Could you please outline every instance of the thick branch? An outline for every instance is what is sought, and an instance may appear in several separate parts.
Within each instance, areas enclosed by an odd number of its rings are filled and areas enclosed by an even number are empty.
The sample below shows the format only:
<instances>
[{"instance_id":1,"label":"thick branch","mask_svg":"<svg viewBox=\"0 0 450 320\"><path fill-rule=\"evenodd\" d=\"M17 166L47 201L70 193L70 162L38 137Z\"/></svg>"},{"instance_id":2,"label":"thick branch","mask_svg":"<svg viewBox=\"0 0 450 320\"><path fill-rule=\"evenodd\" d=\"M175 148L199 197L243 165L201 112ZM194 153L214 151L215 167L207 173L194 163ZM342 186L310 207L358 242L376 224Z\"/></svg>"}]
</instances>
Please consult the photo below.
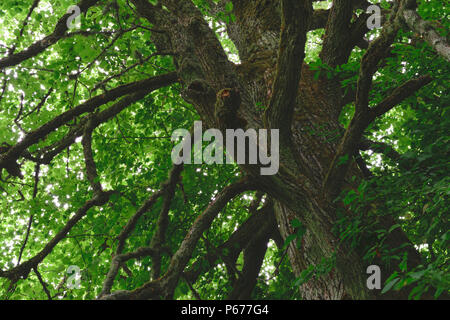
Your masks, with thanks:
<instances>
[{"instance_id":1,"label":"thick branch","mask_svg":"<svg viewBox=\"0 0 450 320\"><path fill-rule=\"evenodd\" d=\"M169 223L169 217L168 215L171 203L175 194L175 189L177 185L180 180L180 176L183 169L183 165L176 165L171 171L169 175L169 179L166 185L163 203L157 223L157 227L150 243L150 247L154 249L154 253L152 255L152 278L155 280L160 276L161 272L161 258L163 249L162 247L165 241L166 233Z\"/></svg>"},{"instance_id":2,"label":"thick branch","mask_svg":"<svg viewBox=\"0 0 450 320\"><path fill-rule=\"evenodd\" d=\"M399 29L399 24L395 22L393 24L389 24L384 28L379 38L372 42L362 59L357 84L355 107L357 113L365 112L369 106L369 94L372 84L373 76L378 68L378 63L390 52L388 51Z\"/></svg>"},{"instance_id":3,"label":"thick branch","mask_svg":"<svg viewBox=\"0 0 450 320\"><path fill-rule=\"evenodd\" d=\"M424 86L430 83L432 80L431 76L426 75L415 79L411 79L395 89L389 96L382 101L375 107L370 109L370 120L374 120L375 118L380 116L384 114L390 110L399 103L417 91Z\"/></svg>"},{"instance_id":4,"label":"thick branch","mask_svg":"<svg viewBox=\"0 0 450 320\"><path fill-rule=\"evenodd\" d=\"M366 128L374 119L374 113L369 110L369 95L373 80L373 76L378 68L379 63L389 52L390 47L394 40L400 27L400 23L397 17L399 6L397 3L393 9L393 14L389 22L385 24L379 37L371 43L368 49L362 58L357 85L355 105L355 114L349 126L346 131L328 171L324 184L324 188L326 195L331 202L339 195L345 177L350 166L352 156L357 150L357 146Z\"/></svg>"},{"instance_id":5,"label":"thick branch","mask_svg":"<svg viewBox=\"0 0 450 320\"><path fill-rule=\"evenodd\" d=\"M93 189L94 193L98 193L102 192L102 187L100 183L99 178L97 171L95 162L93 158L92 149L92 134L94 127L92 124L92 121L89 121L84 133L82 141L83 150L85 161L86 168L87 178L91 185Z\"/></svg>"},{"instance_id":6,"label":"thick branch","mask_svg":"<svg viewBox=\"0 0 450 320\"><path fill-rule=\"evenodd\" d=\"M348 47L347 41L350 30L350 21L353 9L352 1L344 0L334 0L328 20L321 53L320 56L323 62L333 67L337 65L345 62L347 55L348 57L347 51L352 49Z\"/></svg>"},{"instance_id":7,"label":"thick branch","mask_svg":"<svg viewBox=\"0 0 450 320\"><path fill-rule=\"evenodd\" d=\"M265 237L253 239L249 245L244 249L244 265L240 275L227 299L232 300L248 300L251 298L251 294L257 282L257 278L261 269L265 254L267 250L267 244L270 238L270 235L266 235Z\"/></svg>"},{"instance_id":8,"label":"thick branch","mask_svg":"<svg viewBox=\"0 0 450 320\"><path fill-rule=\"evenodd\" d=\"M365 139L366 140L361 141L358 147L359 149L360 150L365 151L370 150L377 153L381 153L385 154L390 158L393 160L397 161L400 159L401 155L390 145L383 142L373 141Z\"/></svg>"},{"instance_id":9,"label":"thick branch","mask_svg":"<svg viewBox=\"0 0 450 320\"><path fill-rule=\"evenodd\" d=\"M0 158L0 170L7 167L9 163L14 163L28 147L38 142L49 134L78 116L84 113L93 111L100 106L127 94L138 92L139 97L143 98L142 93L148 93L159 88L172 84L177 81L177 77L176 73L171 73L159 76L120 86L101 95L95 97L76 107L65 112L33 131L27 134L21 141L11 148L4 154ZM104 116L108 117L111 113L115 112L115 108L110 108L105 111ZM133 101L135 97L130 96L124 99L123 103L127 102L128 100ZM123 108L123 104L117 104L116 108Z\"/></svg>"},{"instance_id":10,"label":"thick branch","mask_svg":"<svg viewBox=\"0 0 450 320\"><path fill-rule=\"evenodd\" d=\"M184 272L184 276L192 283L195 283L200 275L206 272L217 264L220 258L227 260L225 263L234 263L237 259L241 251L250 243L253 238L266 234L271 235L277 228L275 217L272 204L264 205L262 209L252 215L234 232L232 234L227 241L222 244L215 250L210 251L205 256L198 258L189 269Z\"/></svg>"},{"instance_id":11,"label":"thick branch","mask_svg":"<svg viewBox=\"0 0 450 320\"><path fill-rule=\"evenodd\" d=\"M330 11L331 10L323 9L318 9L313 12L310 23L308 31L314 30L316 29L325 28L328 18Z\"/></svg>"},{"instance_id":12,"label":"thick branch","mask_svg":"<svg viewBox=\"0 0 450 320\"><path fill-rule=\"evenodd\" d=\"M110 269L108 273L104 282L102 290L99 296L100 297L110 293L112 287L114 282L114 279L119 271L121 265L128 260L140 258L146 256L151 256L156 252L152 248L148 247L140 247L136 251L128 253L116 255L113 259L111 263Z\"/></svg>"},{"instance_id":13,"label":"thick branch","mask_svg":"<svg viewBox=\"0 0 450 320\"><path fill-rule=\"evenodd\" d=\"M367 1L363 0L334 0L326 25L326 29L321 52L320 57L324 63L332 67L346 63L354 46L358 45L362 47L366 46L363 36L368 30L366 26L367 16L365 13L361 14L355 22L351 23L352 17L355 9L365 9L371 4Z\"/></svg>"}]
</instances>

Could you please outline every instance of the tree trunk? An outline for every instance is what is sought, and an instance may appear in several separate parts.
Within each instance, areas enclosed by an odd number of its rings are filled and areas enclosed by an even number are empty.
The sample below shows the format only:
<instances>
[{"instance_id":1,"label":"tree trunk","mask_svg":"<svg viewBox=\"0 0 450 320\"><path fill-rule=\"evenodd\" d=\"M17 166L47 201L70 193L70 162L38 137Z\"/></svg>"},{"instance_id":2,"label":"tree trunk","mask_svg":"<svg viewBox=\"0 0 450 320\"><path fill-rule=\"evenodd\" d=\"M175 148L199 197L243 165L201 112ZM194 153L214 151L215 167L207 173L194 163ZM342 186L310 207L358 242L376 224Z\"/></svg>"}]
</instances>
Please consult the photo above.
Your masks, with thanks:
<instances>
[{"instance_id":1,"label":"tree trunk","mask_svg":"<svg viewBox=\"0 0 450 320\"><path fill-rule=\"evenodd\" d=\"M285 239L292 233L291 220L298 219L307 229L300 248L290 243L288 252L294 273L298 277L309 265L318 265L323 261L334 259L334 267L332 271L321 276L315 275L308 281L300 285L301 296L306 299L367 299L379 297L379 290L369 290L366 285L367 274L360 250L352 250L333 233L336 220L336 205L324 191L324 186L330 166L337 152L344 130L338 120L343 105L340 81L323 78L315 79L313 70L303 63L290 132L293 150L280 145L280 170L275 176L261 176L257 165L241 165L241 169L248 175L256 178L261 189L276 201L276 215L281 235ZM273 94L279 48L281 24L279 1L269 0L241 1L237 0L233 2L236 21L228 26L228 34L238 49L241 63L234 66L229 62L216 38L195 8L189 4L169 1L178 15L176 21L166 21L170 26L170 45L177 54L178 73L185 85L184 98L195 106L206 127L223 129L237 127L258 129L267 127L264 111L256 106L269 106ZM231 112L239 121L228 121L229 114L217 112L217 100L239 94L239 109ZM356 189L363 178L362 173L353 160L349 158L350 164L343 187ZM392 239L388 239L394 247L398 239L407 240L402 231L396 230ZM417 253L411 248L408 265L413 266L420 262ZM322 12L317 12L309 21L311 28L315 28L320 21ZM390 275L390 269L380 263L383 281ZM154 16L153 12L145 12L143 5L141 11L151 21L161 23ZM395 294L395 298L408 298L403 291ZM393 225L393 221L382 221L387 228ZM224 95L224 88L232 88ZM364 239L366 245L371 239ZM138 5L140 0L133 0Z\"/></svg>"}]
</instances>

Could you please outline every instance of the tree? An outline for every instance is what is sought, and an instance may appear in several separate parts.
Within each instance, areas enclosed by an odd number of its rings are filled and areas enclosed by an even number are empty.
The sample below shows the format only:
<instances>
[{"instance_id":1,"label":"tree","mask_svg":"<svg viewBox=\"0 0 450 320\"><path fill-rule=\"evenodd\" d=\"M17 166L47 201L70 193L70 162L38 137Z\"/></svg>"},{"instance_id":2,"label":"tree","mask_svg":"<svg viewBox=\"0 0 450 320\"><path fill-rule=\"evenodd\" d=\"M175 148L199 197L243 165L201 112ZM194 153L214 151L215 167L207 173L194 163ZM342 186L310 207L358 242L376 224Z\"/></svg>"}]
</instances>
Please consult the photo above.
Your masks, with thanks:
<instances>
[{"instance_id":1,"label":"tree","mask_svg":"<svg viewBox=\"0 0 450 320\"><path fill-rule=\"evenodd\" d=\"M445 298L449 290L448 255L448 129L448 64L450 52L447 33L446 7L434 2L406 0L380 2L380 28L369 29L368 19L374 20L367 1L256 0L252 1L82 0L70 11L71 1L5 1L0 4L1 33L1 157L1 233L0 284L4 298L164 299L179 298L236 298L370 299ZM201 120L205 128L234 129L279 129L280 167L276 175L260 175L261 164L211 165L172 164L170 156L174 143L169 139L176 128L190 129L195 120ZM384 290L370 290L366 285L368 266L380 266ZM79 266L79 272L67 274L68 266ZM74 24L78 8L82 26Z\"/></svg>"}]
</instances>

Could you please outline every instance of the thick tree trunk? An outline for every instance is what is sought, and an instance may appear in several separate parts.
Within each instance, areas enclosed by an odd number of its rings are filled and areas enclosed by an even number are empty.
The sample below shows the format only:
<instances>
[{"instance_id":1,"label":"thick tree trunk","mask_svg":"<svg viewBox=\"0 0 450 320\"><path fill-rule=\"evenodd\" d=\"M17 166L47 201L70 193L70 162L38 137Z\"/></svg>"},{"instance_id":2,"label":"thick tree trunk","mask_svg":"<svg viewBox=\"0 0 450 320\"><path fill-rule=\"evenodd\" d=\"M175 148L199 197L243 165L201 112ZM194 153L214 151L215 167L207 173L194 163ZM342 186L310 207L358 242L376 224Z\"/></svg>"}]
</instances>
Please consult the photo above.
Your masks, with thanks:
<instances>
[{"instance_id":1,"label":"thick tree trunk","mask_svg":"<svg viewBox=\"0 0 450 320\"><path fill-rule=\"evenodd\" d=\"M280 143L280 170L275 176L260 176L258 166L241 165L242 170L248 175L257 179L259 188L276 201L276 216L282 237L286 239L292 232L291 221L298 218L308 230L299 249L293 242L289 248L289 255L294 273L298 276L310 265L319 265L323 259L335 259L334 269L321 277L316 276L300 286L301 295L306 299L362 299L375 298L379 295L366 287L367 274L360 250L351 250L332 232L336 222L336 205L324 188L329 169L337 152L343 129L338 120L342 107L342 92L338 81L314 77L314 72L303 63L297 91L289 140L291 145L287 148ZM185 85L184 98L195 106L206 127L223 129L237 127L258 129L267 127L265 113L256 106L269 106L273 94L275 77L280 81L289 82L283 73L277 73L277 69L289 72L287 68L281 69L277 63L281 25L279 0L233 1L236 21L229 26L229 34L239 52L242 64L234 66L229 62L215 36L204 21L201 15L192 4L169 1L165 1L177 16L173 21L164 21L170 25L170 45L177 55L178 73ZM351 163L343 187L356 189L363 175L350 158ZM149 21L161 23L154 16L154 11L146 9L141 0L133 0ZM395 245L407 238L397 229L388 241ZM310 28L316 28L321 19L322 12L316 12L309 20ZM417 265L419 260L416 251L410 250L408 266ZM382 265L380 261L383 279L390 275L391 270ZM218 113L218 107L230 103L225 113ZM382 221L387 228L393 225L393 221ZM407 298L401 291L395 298ZM236 96L240 97L238 101L228 101ZM297 28L306 26L301 22Z\"/></svg>"}]
</instances>

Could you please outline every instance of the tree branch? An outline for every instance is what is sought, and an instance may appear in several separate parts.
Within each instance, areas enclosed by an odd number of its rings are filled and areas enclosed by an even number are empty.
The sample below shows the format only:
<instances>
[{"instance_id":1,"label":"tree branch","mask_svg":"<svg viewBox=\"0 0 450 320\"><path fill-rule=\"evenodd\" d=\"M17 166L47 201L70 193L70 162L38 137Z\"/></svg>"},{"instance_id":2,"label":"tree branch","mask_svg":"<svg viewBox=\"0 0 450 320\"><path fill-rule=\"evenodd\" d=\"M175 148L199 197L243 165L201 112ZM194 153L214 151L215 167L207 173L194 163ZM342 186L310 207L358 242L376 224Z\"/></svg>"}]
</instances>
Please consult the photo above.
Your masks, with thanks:
<instances>
[{"instance_id":1,"label":"tree branch","mask_svg":"<svg viewBox=\"0 0 450 320\"><path fill-rule=\"evenodd\" d=\"M352 1L346 0L334 0L332 6L329 17L327 22L325 35L320 56L323 62L333 67L338 65L344 63L348 56L347 52L352 49L348 47L347 41L350 31L350 21L352 17L353 7Z\"/></svg>"},{"instance_id":2,"label":"tree branch","mask_svg":"<svg viewBox=\"0 0 450 320\"><path fill-rule=\"evenodd\" d=\"M282 16L282 20L280 44L277 67L277 72L273 86L273 94L265 114L268 127L280 130L280 135L281 141L289 141L294 108L301 76L301 69L305 54L306 35L309 25L312 12L311 2L304 0L299 1L289 0L281 0Z\"/></svg>"},{"instance_id":3,"label":"tree branch","mask_svg":"<svg viewBox=\"0 0 450 320\"><path fill-rule=\"evenodd\" d=\"M368 30L366 26L367 16L364 12L357 18L355 22L351 22L354 10L359 9L365 9L371 4L367 1L363 0L334 0L325 28L325 33L322 48L320 55L322 62L332 67L346 63L354 47L357 45L364 47L367 45L363 40L363 36Z\"/></svg>"},{"instance_id":4,"label":"tree branch","mask_svg":"<svg viewBox=\"0 0 450 320\"><path fill-rule=\"evenodd\" d=\"M168 191L172 196L176 186L180 178L181 173L184 167L183 165L174 165L170 173L167 181L162 184L160 189L152 194L136 212L129 220L117 238L118 244L116 251L116 255L122 253L126 240L134 229L138 221L142 215L149 211L151 207L155 204L159 197L165 195ZM160 212L165 214L166 210Z\"/></svg>"},{"instance_id":5,"label":"tree branch","mask_svg":"<svg viewBox=\"0 0 450 320\"><path fill-rule=\"evenodd\" d=\"M37 266L34 268L33 269L39 281L42 286L44 291L48 298L48 300L52 300L52 298L50 292L47 287L47 286L42 277L39 271Z\"/></svg>"},{"instance_id":6,"label":"tree branch","mask_svg":"<svg viewBox=\"0 0 450 320\"><path fill-rule=\"evenodd\" d=\"M251 298L251 294L257 282L257 278L261 269L267 249L267 244L270 238L270 234L264 235L266 236L254 238L244 250L244 265L241 273L238 279L235 283L233 289L227 297L228 300L248 300Z\"/></svg>"},{"instance_id":7,"label":"tree branch","mask_svg":"<svg viewBox=\"0 0 450 320\"><path fill-rule=\"evenodd\" d=\"M88 181L89 181L94 192L94 194L101 193L102 191L102 187L100 183L99 178L97 171L95 162L93 158L92 149L92 133L95 127L92 123L91 119L86 126L82 140L83 151L85 160L86 170L86 174Z\"/></svg>"},{"instance_id":8,"label":"tree branch","mask_svg":"<svg viewBox=\"0 0 450 320\"><path fill-rule=\"evenodd\" d=\"M151 241L150 246L154 251L152 255L152 279L156 279L160 276L161 272L161 259L163 249L162 246L165 241L166 232L169 224L169 217L168 215L171 203L175 194L175 189L177 185L180 180L180 176L183 169L183 165L175 165L171 171L169 175L169 179L164 189L164 198L162 207L159 216L156 229Z\"/></svg>"},{"instance_id":9,"label":"tree branch","mask_svg":"<svg viewBox=\"0 0 450 320\"><path fill-rule=\"evenodd\" d=\"M156 253L152 248L148 247L140 247L136 251L124 254L120 254L115 256L112 260L110 268L105 280L103 286L101 293L99 294L99 298L110 293L112 287L116 276L122 264L128 260L140 258L146 256L150 256Z\"/></svg>"},{"instance_id":10,"label":"tree branch","mask_svg":"<svg viewBox=\"0 0 450 320\"><path fill-rule=\"evenodd\" d=\"M376 118L384 114L390 110L399 103L417 91L424 86L430 83L432 79L430 75L426 75L418 78L412 79L406 82L394 90L391 95L386 98L382 101L375 107L370 109L370 121L372 121Z\"/></svg>"},{"instance_id":11,"label":"tree branch","mask_svg":"<svg viewBox=\"0 0 450 320\"><path fill-rule=\"evenodd\" d=\"M448 61L450 61L450 45L446 38L445 38L438 33L430 22L423 20L415 10L407 9L403 10L401 18L407 24L410 29L419 34L423 37L428 44L439 54Z\"/></svg>"},{"instance_id":12,"label":"tree branch","mask_svg":"<svg viewBox=\"0 0 450 320\"><path fill-rule=\"evenodd\" d=\"M84 113L93 111L100 106L116 99L124 95L137 92L135 96L131 95L125 98L119 103L115 105L115 108L110 108L104 111L103 116L108 117L118 109L123 109L125 105L143 98L147 94L156 89L175 83L178 79L176 73L173 73L157 76L151 78L120 86L101 95L95 97L72 109L65 112L51 120L37 129L27 134L20 142L13 146L5 153L0 156L0 169L5 168L10 164L15 162L28 147L38 142L50 133L67 123L76 117Z\"/></svg>"},{"instance_id":13,"label":"tree branch","mask_svg":"<svg viewBox=\"0 0 450 320\"><path fill-rule=\"evenodd\" d=\"M28 21L32 13L36 8L38 5L40 0L34 0L31 6L25 19L22 24L22 27L16 39L16 42L9 51L9 55L13 54L17 46L17 43L23 35L25 29L28 24Z\"/></svg>"},{"instance_id":14,"label":"tree branch","mask_svg":"<svg viewBox=\"0 0 450 320\"><path fill-rule=\"evenodd\" d=\"M360 142L359 147L358 145L359 150L365 151L370 150L376 153L380 153L384 154L391 159L397 162L398 162L401 157L401 155L390 145L386 143L377 141L373 141L366 139L365 139Z\"/></svg>"},{"instance_id":15,"label":"tree branch","mask_svg":"<svg viewBox=\"0 0 450 320\"><path fill-rule=\"evenodd\" d=\"M275 216L273 209L273 204L269 203L253 214L235 231L231 235L226 242L222 243L217 249L209 252L195 261L189 269L184 272L184 276L192 283L195 283L200 275L206 272L217 264L218 257L224 259L226 264L235 262L242 251L246 248L253 238L262 234L272 234L277 227Z\"/></svg>"}]
</instances>

